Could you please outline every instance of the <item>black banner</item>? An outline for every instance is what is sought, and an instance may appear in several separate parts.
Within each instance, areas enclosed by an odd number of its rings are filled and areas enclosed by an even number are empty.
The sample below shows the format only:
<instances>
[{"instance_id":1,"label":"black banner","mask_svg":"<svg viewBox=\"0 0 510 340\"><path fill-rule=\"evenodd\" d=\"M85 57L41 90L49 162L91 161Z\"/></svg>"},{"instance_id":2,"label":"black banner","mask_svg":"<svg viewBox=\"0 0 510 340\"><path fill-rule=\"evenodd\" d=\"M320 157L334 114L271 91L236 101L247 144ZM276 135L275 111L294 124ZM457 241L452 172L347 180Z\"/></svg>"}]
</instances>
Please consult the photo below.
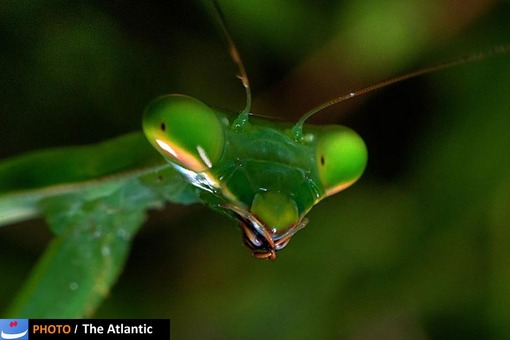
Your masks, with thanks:
<instances>
[{"instance_id":1,"label":"black banner","mask_svg":"<svg viewBox=\"0 0 510 340\"><path fill-rule=\"evenodd\" d=\"M1 328L0 339L19 339L64 338L68 339L77 338L133 338L156 339L170 339L170 319L27 319L5 319L0 324Z\"/></svg>"}]
</instances>

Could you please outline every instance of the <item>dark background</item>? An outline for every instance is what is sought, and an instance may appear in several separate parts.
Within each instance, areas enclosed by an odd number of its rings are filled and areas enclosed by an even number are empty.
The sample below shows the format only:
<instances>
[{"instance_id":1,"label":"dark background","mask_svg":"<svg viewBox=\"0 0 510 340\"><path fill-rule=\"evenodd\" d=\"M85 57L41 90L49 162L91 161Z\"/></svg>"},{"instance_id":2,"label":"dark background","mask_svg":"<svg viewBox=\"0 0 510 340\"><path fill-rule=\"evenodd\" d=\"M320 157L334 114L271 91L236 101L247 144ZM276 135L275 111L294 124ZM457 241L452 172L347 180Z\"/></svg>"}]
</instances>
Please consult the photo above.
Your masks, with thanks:
<instances>
[{"instance_id":1,"label":"dark background","mask_svg":"<svg viewBox=\"0 0 510 340\"><path fill-rule=\"evenodd\" d=\"M147 224L135 240L126 269L95 317L172 318L172 333L177 338L256 338L267 336L293 339L326 338L375 339L510 338L510 171L510 54L404 82L323 111L310 120L316 124L339 123L354 127L367 142L370 159L366 175L352 188L320 203L310 214L310 226L296 235L274 263L254 260L242 245L234 223L201 206L170 205L162 211L150 212ZM237 111L244 107L244 95L224 43L204 2L66 1L1 1L0 7L0 160L31 150L96 142L139 129L142 111L153 98L166 93L187 93L212 105ZM229 28L240 50L254 90L254 112L294 121L308 110L327 99L410 70L510 42L510 3L499 1L279 1L244 1L222 3ZM7 305L52 236L43 222L38 220L2 228L0 235L0 306Z\"/></svg>"}]
</instances>

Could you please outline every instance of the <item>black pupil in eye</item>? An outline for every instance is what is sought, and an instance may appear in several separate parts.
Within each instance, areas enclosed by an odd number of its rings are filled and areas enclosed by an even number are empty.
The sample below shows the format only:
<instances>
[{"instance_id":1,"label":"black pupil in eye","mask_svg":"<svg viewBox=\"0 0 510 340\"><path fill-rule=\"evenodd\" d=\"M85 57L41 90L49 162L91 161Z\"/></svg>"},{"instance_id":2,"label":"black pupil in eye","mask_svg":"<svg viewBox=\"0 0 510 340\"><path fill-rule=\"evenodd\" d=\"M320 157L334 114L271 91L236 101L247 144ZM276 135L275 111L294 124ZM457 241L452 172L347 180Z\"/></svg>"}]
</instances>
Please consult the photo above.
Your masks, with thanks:
<instances>
[{"instance_id":1,"label":"black pupil in eye","mask_svg":"<svg viewBox=\"0 0 510 340\"><path fill-rule=\"evenodd\" d=\"M323 155L321 155L320 162L321 160L321 165L324 165L325 164L325 160Z\"/></svg>"},{"instance_id":2,"label":"black pupil in eye","mask_svg":"<svg viewBox=\"0 0 510 340\"><path fill-rule=\"evenodd\" d=\"M165 131L166 130L166 126L164 122L162 122L160 127L162 131Z\"/></svg>"}]
</instances>

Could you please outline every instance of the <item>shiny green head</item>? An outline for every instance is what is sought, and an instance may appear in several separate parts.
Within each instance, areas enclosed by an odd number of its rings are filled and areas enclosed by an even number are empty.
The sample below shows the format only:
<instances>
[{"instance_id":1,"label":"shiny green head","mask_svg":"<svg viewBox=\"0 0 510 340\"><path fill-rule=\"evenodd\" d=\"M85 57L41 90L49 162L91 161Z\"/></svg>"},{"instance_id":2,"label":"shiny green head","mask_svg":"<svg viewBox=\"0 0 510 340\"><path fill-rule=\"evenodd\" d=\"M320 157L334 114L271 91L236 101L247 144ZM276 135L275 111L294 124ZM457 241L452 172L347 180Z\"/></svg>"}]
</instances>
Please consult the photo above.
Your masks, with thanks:
<instances>
[{"instance_id":1,"label":"shiny green head","mask_svg":"<svg viewBox=\"0 0 510 340\"><path fill-rule=\"evenodd\" d=\"M290 125L250 117L250 124L245 124L242 129L235 128L236 117L216 111L196 99L181 95L168 95L153 101L146 109L143 120L143 129L148 140L184 177L191 184L197 187L204 202L239 221L245 244L255 257L275 259L277 251L285 247L293 235L307 224L306 215L312 207L325 197L337 193L354 183L361 175L367 163L367 149L361 138L351 129L340 126L304 126L302 138L293 137Z\"/></svg>"},{"instance_id":2,"label":"shiny green head","mask_svg":"<svg viewBox=\"0 0 510 340\"><path fill-rule=\"evenodd\" d=\"M150 143L168 160L194 172L201 172L213 166L220 158L223 152L225 141L223 127L220 121L212 109L203 103L191 97L182 95L168 95L159 98L149 104L145 111L143 119L143 130Z\"/></svg>"}]
</instances>

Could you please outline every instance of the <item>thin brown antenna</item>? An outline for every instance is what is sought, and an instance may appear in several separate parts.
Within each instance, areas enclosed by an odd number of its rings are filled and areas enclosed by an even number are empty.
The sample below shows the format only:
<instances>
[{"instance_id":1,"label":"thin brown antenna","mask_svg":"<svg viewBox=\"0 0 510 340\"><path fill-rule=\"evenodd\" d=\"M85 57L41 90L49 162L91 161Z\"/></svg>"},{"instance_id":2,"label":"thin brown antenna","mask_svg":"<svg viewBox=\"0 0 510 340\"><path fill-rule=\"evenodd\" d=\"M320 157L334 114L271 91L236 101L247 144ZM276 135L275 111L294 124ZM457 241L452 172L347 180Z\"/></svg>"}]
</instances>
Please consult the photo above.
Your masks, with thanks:
<instances>
[{"instance_id":1,"label":"thin brown antenna","mask_svg":"<svg viewBox=\"0 0 510 340\"><path fill-rule=\"evenodd\" d=\"M325 109L357 96L365 94L389 85L426 74L431 73L450 68L454 66L480 61L495 56L505 54L510 52L510 44L497 46L487 51L479 52L427 67L416 70L400 76L383 81L367 87L356 90L330 100L322 104L317 106L306 113L303 116L296 124L293 129L294 134L299 140L302 136L302 128L305 121L315 114Z\"/></svg>"},{"instance_id":2,"label":"thin brown antenna","mask_svg":"<svg viewBox=\"0 0 510 340\"><path fill-rule=\"evenodd\" d=\"M239 72L237 76L241 81L246 93L246 103L245 107L241 113L246 119L251 109L251 90L249 82L248 76L237 48L232 38L226 25L224 15L217 1L218 0L211 0L216 15L217 23L222 34L227 44L232 61L236 64Z\"/></svg>"}]
</instances>

